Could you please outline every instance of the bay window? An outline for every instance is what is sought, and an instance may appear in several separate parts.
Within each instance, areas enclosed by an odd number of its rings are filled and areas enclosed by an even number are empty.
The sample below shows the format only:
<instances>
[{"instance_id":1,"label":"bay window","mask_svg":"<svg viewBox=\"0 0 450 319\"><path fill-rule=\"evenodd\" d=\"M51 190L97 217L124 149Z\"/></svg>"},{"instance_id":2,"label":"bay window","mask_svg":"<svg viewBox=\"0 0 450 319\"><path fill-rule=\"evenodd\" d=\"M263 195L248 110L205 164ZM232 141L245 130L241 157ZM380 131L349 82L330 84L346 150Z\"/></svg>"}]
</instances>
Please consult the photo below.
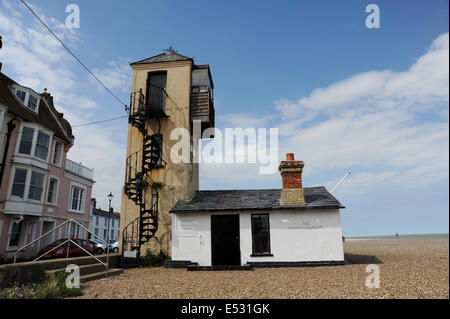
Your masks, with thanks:
<instances>
[{"instance_id":1,"label":"bay window","mask_svg":"<svg viewBox=\"0 0 450 319\"><path fill-rule=\"evenodd\" d=\"M38 133L36 145L35 150L35 156L46 161L48 152L49 146L50 136L46 134L41 131L38 132Z\"/></svg>"},{"instance_id":2,"label":"bay window","mask_svg":"<svg viewBox=\"0 0 450 319\"><path fill-rule=\"evenodd\" d=\"M10 195L11 199L15 199L28 200L42 202L44 197L42 196L46 177L45 173L30 169L19 167L15 167L12 171L12 183L10 191Z\"/></svg>"},{"instance_id":3,"label":"bay window","mask_svg":"<svg viewBox=\"0 0 450 319\"><path fill-rule=\"evenodd\" d=\"M49 149L50 140L51 136L43 131L33 127L23 126L20 141L18 152L20 154L33 156L42 160L47 161Z\"/></svg>"},{"instance_id":4,"label":"bay window","mask_svg":"<svg viewBox=\"0 0 450 319\"><path fill-rule=\"evenodd\" d=\"M11 193L11 196L19 197L20 198L24 198L25 188L26 185L27 171L26 169L16 169L14 177L13 182Z\"/></svg>"},{"instance_id":5,"label":"bay window","mask_svg":"<svg viewBox=\"0 0 450 319\"><path fill-rule=\"evenodd\" d=\"M32 200L41 201L44 182L45 175L34 171L32 171L28 196L28 199Z\"/></svg>"},{"instance_id":6,"label":"bay window","mask_svg":"<svg viewBox=\"0 0 450 319\"><path fill-rule=\"evenodd\" d=\"M29 155L31 154L31 152L33 141L34 133L34 129L26 127L23 127L22 132L22 134L19 149L19 153Z\"/></svg>"}]
</instances>

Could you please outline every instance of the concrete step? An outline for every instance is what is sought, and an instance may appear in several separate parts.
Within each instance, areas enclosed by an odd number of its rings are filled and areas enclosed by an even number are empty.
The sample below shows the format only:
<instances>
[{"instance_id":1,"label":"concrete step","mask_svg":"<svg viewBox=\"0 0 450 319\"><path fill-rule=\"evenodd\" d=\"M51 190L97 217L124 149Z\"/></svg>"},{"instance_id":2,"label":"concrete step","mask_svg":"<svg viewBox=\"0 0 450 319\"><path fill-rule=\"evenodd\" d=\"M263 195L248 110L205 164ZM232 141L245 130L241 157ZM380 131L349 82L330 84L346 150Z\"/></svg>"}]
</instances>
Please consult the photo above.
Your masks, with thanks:
<instances>
[{"instance_id":1,"label":"concrete step","mask_svg":"<svg viewBox=\"0 0 450 319\"><path fill-rule=\"evenodd\" d=\"M84 265L100 263L96 259L91 256L84 256L82 257L65 258L53 259L45 259L34 262L16 263L18 264L1 265L5 268L16 267L26 267L32 265L32 266L41 268L46 270L50 270L64 268L68 265L73 264L80 266ZM111 267L116 267L120 266L120 254L109 254L109 263ZM95 257L102 261L106 263L107 255L96 255Z\"/></svg>"},{"instance_id":2,"label":"concrete step","mask_svg":"<svg viewBox=\"0 0 450 319\"><path fill-rule=\"evenodd\" d=\"M91 264L79 266L80 274L80 276L91 274L99 272L105 271L106 267L102 264L98 262L95 264ZM58 268L60 269L55 269L47 271L45 272L48 274L56 273L61 272L65 272L67 268Z\"/></svg>"},{"instance_id":3,"label":"concrete step","mask_svg":"<svg viewBox=\"0 0 450 319\"><path fill-rule=\"evenodd\" d=\"M106 277L106 271L100 271L102 272L98 272L81 276L80 277L80 282L83 283L94 280L101 279ZM108 277L119 275L123 273L123 269L114 268L110 268L108 272Z\"/></svg>"}]
</instances>

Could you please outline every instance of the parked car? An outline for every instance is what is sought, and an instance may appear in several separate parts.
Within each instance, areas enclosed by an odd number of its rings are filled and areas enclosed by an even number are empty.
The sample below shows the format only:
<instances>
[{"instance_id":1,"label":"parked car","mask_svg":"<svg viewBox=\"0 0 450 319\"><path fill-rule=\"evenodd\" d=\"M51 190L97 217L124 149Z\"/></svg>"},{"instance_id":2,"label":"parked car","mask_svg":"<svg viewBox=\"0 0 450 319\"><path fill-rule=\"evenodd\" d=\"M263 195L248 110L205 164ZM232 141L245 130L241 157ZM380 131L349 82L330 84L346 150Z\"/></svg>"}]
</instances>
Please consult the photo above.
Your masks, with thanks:
<instances>
[{"instance_id":1,"label":"parked car","mask_svg":"<svg viewBox=\"0 0 450 319\"><path fill-rule=\"evenodd\" d=\"M71 242L63 243L69 239L66 238L57 240L51 244L42 248L39 254L41 256L50 251L52 251L42 258L66 258L68 252L68 256L71 257L87 256L89 254L86 252L93 253L93 248L89 241L84 239L79 239L71 238L77 245ZM76 245L80 246L84 249L82 249Z\"/></svg>"},{"instance_id":2,"label":"parked car","mask_svg":"<svg viewBox=\"0 0 450 319\"><path fill-rule=\"evenodd\" d=\"M119 251L119 242L117 241L113 241L110 245L110 251L112 251L114 253L118 253Z\"/></svg>"},{"instance_id":3,"label":"parked car","mask_svg":"<svg viewBox=\"0 0 450 319\"><path fill-rule=\"evenodd\" d=\"M89 241L92 245L95 253L97 254L101 254L105 252L106 252L107 248L106 244L103 242L95 238L91 239Z\"/></svg>"}]
</instances>

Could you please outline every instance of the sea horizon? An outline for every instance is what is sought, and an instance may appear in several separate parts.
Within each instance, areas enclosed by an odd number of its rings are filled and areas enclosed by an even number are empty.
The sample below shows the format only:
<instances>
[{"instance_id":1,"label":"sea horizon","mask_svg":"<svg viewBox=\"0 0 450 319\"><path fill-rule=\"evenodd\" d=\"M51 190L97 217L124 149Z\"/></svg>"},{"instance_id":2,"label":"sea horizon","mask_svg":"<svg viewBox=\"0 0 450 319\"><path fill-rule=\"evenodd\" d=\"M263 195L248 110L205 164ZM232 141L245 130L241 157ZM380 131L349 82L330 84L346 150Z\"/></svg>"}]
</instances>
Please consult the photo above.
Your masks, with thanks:
<instances>
[{"instance_id":1,"label":"sea horizon","mask_svg":"<svg viewBox=\"0 0 450 319\"><path fill-rule=\"evenodd\" d=\"M415 234L403 234L399 233L399 238L449 238L449 233L435 233ZM396 238L396 234L392 234L390 235L377 235L357 236L344 236L345 238L352 239L392 239Z\"/></svg>"}]
</instances>

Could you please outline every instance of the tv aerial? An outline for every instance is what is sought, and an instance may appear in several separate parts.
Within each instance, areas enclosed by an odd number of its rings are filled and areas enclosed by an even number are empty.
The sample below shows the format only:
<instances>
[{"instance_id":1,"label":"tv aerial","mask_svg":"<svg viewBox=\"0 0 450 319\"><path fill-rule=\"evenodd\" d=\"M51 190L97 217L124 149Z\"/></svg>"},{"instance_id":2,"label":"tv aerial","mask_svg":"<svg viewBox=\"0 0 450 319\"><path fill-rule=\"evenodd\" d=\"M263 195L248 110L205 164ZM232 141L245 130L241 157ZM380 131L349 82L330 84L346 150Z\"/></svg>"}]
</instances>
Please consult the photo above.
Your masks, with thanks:
<instances>
[{"instance_id":1,"label":"tv aerial","mask_svg":"<svg viewBox=\"0 0 450 319\"><path fill-rule=\"evenodd\" d=\"M340 180L339 181L332 189L330 192L331 193L333 193L337 188L351 173L348 169L347 172L344 177Z\"/></svg>"}]
</instances>

